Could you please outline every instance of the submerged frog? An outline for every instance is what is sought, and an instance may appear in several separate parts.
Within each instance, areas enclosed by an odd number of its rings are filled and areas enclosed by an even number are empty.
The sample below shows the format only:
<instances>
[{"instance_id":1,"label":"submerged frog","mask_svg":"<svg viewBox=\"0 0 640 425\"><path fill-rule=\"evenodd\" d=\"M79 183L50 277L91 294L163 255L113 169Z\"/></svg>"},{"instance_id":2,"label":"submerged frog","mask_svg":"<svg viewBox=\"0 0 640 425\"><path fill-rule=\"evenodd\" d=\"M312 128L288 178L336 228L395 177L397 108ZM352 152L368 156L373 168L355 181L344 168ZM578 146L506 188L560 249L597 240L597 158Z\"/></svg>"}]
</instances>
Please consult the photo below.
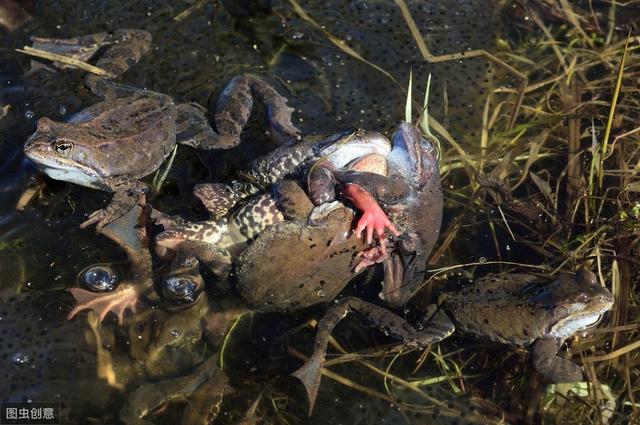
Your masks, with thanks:
<instances>
[{"instance_id":1,"label":"submerged frog","mask_svg":"<svg viewBox=\"0 0 640 425\"><path fill-rule=\"evenodd\" d=\"M313 355L294 375L302 380L307 387L312 409L320 379L320 368L324 362L329 336L336 324L352 309L371 319L389 335L402 339L405 346L420 347L441 341L454 331L454 323L459 329L472 335L515 346L532 346L532 362L535 369L547 380L553 382L573 382L582 380L581 368L570 361L557 356L557 351L564 341L576 332L594 325L613 304L613 296L606 288L598 284L595 275L584 269L576 274L575 278L565 275L554 280L530 274L508 274L489 276L462 290L443 294L439 299L440 309L433 305L431 317L426 320L424 329L417 333L398 316L375 305L356 299L349 299L332 308L319 323Z\"/></svg>"},{"instance_id":2,"label":"submerged frog","mask_svg":"<svg viewBox=\"0 0 640 425\"><path fill-rule=\"evenodd\" d=\"M171 220L159 219L167 229L155 238L156 250L163 257L170 251L191 253L212 270L218 279L225 280L231 269L232 261L247 245L254 238L268 227L285 220L306 219L313 206L301 186L293 179L305 174L308 167L319 158L341 167L374 157L384 159L390 150L390 142L381 134L359 130L342 132L322 140L307 140L291 146L283 146L252 162L248 170L242 174L245 180L234 185L214 184L198 185L194 191L212 213L214 218L204 222L171 224ZM252 193L251 197L243 200Z\"/></svg>"},{"instance_id":3,"label":"submerged frog","mask_svg":"<svg viewBox=\"0 0 640 425\"><path fill-rule=\"evenodd\" d=\"M570 361L557 356L557 351L564 341L576 332L594 325L613 305L614 300L610 291L598 283L595 274L583 268L574 277L563 275L554 280L530 274L508 274L491 276L481 279L470 287L456 292L445 293L440 298L439 302L458 328L467 333L510 345L523 347L532 345L532 361L535 369L547 380L553 382L573 382L582 380L581 368Z\"/></svg>"},{"instance_id":4,"label":"submerged frog","mask_svg":"<svg viewBox=\"0 0 640 425\"><path fill-rule=\"evenodd\" d=\"M148 189L140 179L157 170L178 143L202 149L227 149L239 143L240 134L250 115L254 96L267 105L267 115L271 137L288 140L297 139L300 131L291 123L292 108L288 107L285 99L260 77L248 74L236 77L229 82L219 97L215 116L216 132L210 126L202 108L191 104L179 104L166 95L117 83L107 78L94 75L87 76L85 82L89 89L104 100L77 113L68 122L56 122L48 118L40 118L35 133L29 137L24 148L25 155L52 178L115 193L111 203L105 208L94 213L80 227L85 227L96 222L99 228L123 215L134 206ZM102 47L109 46L96 65L114 76L122 74L150 48L151 34L146 31L129 29L83 36L70 39L53 39L33 38L35 48L88 60Z\"/></svg>"}]
</instances>

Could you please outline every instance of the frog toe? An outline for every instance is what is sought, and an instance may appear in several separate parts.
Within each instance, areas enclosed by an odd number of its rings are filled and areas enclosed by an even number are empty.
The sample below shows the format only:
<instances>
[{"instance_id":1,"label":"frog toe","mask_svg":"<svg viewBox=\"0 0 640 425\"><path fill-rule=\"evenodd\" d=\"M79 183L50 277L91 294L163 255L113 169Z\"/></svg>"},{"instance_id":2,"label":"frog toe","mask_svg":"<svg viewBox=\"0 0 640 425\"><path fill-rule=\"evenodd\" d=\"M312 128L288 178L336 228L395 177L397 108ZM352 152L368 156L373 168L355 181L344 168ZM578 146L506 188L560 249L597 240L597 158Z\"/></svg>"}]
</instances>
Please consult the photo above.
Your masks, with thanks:
<instances>
[{"instance_id":1,"label":"frog toe","mask_svg":"<svg viewBox=\"0 0 640 425\"><path fill-rule=\"evenodd\" d=\"M114 291L107 293L98 293L89 291L79 288L69 288L76 301L76 305L69 313L67 318L71 319L80 312L86 310L94 311L101 322L109 312L114 313L118 318L120 324L124 323L124 315L127 309L135 313L138 299L140 294L135 285L129 284L122 284Z\"/></svg>"},{"instance_id":2,"label":"frog toe","mask_svg":"<svg viewBox=\"0 0 640 425\"><path fill-rule=\"evenodd\" d=\"M83 229L93 224L96 224L96 228L99 230L106 226L123 217L131 211L138 205L145 205L145 194L136 190L127 190L120 192L116 192L110 203L107 207L103 208L92 213L87 220L80 224L80 228Z\"/></svg>"}]
</instances>

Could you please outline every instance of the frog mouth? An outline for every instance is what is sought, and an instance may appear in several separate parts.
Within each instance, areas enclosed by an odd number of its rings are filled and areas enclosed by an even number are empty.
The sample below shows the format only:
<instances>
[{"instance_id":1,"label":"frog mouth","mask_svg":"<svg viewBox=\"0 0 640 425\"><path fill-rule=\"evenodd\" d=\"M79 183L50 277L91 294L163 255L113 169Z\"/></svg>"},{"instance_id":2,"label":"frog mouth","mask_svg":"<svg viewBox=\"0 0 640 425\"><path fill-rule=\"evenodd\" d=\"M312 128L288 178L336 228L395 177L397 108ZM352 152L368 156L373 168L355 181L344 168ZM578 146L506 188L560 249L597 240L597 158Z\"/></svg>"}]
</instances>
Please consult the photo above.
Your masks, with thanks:
<instances>
[{"instance_id":1,"label":"frog mouth","mask_svg":"<svg viewBox=\"0 0 640 425\"><path fill-rule=\"evenodd\" d=\"M559 321L551 328L550 333L555 336L565 338L578 331L587 329L598 323L603 314L613 306L613 300L605 297L599 297L586 304L579 304L573 307L575 311Z\"/></svg>"},{"instance_id":2,"label":"frog mouth","mask_svg":"<svg viewBox=\"0 0 640 425\"><path fill-rule=\"evenodd\" d=\"M39 155L37 151L25 148L25 154L37 167L51 178L57 180L69 182L87 187L96 188L101 188L98 184L98 175L90 168L78 163L70 164L57 158L53 158L48 156Z\"/></svg>"}]
</instances>

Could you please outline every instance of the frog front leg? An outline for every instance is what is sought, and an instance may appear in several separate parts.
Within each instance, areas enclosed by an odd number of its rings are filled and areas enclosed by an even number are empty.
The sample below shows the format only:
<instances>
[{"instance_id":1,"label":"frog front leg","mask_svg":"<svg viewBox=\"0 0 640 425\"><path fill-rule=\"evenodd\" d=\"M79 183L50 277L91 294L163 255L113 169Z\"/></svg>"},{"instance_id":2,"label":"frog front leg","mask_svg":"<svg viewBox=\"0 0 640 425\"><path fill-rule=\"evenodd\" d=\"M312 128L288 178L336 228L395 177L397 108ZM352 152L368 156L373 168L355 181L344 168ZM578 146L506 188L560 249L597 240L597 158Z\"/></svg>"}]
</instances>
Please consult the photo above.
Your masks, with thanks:
<instances>
[{"instance_id":1,"label":"frog front leg","mask_svg":"<svg viewBox=\"0 0 640 425\"><path fill-rule=\"evenodd\" d=\"M295 377L301 380L306 390L309 400L309 414L311 414L315 403L321 379L321 369L324 363L329 338L336 325L350 312L357 312L383 331L388 335L401 339L405 347L414 348L423 347L429 344L438 342L449 336L455 329L454 325L445 313L439 310L432 316L423 330L418 330L414 328L404 319L392 312L382 307L369 303L357 298L350 297L343 299L336 305L329 309L323 318L319 322L317 327L313 353L303 366L293 373Z\"/></svg>"},{"instance_id":2,"label":"frog front leg","mask_svg":"<svg viewBox=\"0 0 640 425\"><path fill-rule=\"evenodd\" d=\"M373 252L368 254L369 260L376 257L380 257L374 262L378 262L386 257L386 240L384 235L387 230L397 237L400 233L396 227L389 219L381 207L380 203L388 204L397 202L407 196L409 192L409 187L397 178L389 177L375 173L338 169L327 161L321 161L313 167L308 177L308 183L311 200L317 205L334 200L336 195L351 202L355 208L362 212L354 230L355 236L360 237L365 230L367 244L372 244L374 232L380 243L380 247ZM338 192L334 189L338 185Z\"/></svg>"},{"instance_id":3,"label":"frog front leg","mask_svg":"<svg viewBox=\"0 0 640 425\"><path fill-rule=\"evenodd\" d=\"M96 211L91 214L87 220L80 224L80 228L85 228L95 223L98 230L109 224L128 213L137 205L144 205L145 201L145 196L149 191L149 187L144 183L126 176L118 176L114 177L103 178L103 183L106 189L115 192L108 206Z\"/></svg>"},{"instance_id":4,"label":"frog front leg","mask_svg":"<svg viewBox=\"0 0 640 425\"><path fill-rule=\"evenodd\" d=\"M583 375L580 366L567 359L559 358L557 353L562 341L556 338L542 338L535 341L533 345L532 358L532 362L535 370L543 376L548 382L578 382L583 380Z\"/></svg>"}]
</instances>

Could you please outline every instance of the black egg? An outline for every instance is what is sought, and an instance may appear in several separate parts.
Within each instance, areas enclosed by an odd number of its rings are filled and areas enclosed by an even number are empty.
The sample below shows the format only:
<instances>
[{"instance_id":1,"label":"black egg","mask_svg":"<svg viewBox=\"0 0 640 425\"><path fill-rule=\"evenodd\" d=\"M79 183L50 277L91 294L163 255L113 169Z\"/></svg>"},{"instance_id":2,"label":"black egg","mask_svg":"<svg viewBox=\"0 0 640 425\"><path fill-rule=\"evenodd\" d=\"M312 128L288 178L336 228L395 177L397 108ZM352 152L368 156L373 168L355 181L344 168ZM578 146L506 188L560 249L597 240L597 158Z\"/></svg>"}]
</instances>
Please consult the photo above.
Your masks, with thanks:
<instances>
[{"instance_id":1,"label":"black egg","mask_svg":"<svg viewBox=\"0 0 640 425\"><path fill-rule=\"evenodd\" d=\"M81 274L80 277L82 284L92 291L97 292L108 292L114 290L118 280L118 276L111 267L103 265L97 265L86 268Z\"/></svg>"},{"instance_id":2,"label":"black egg","mask_svg":"<svg viewBox=\"0 0 640 425\"><path fill-rule=\"evenodd\" d=\"M166 279L162 288L163 295L169 300L181 304L187 304L195 302L195 301L200 293L201 287L194 280L188 277L178 276L174 276Z\"/></svg>"}]
</instances>

